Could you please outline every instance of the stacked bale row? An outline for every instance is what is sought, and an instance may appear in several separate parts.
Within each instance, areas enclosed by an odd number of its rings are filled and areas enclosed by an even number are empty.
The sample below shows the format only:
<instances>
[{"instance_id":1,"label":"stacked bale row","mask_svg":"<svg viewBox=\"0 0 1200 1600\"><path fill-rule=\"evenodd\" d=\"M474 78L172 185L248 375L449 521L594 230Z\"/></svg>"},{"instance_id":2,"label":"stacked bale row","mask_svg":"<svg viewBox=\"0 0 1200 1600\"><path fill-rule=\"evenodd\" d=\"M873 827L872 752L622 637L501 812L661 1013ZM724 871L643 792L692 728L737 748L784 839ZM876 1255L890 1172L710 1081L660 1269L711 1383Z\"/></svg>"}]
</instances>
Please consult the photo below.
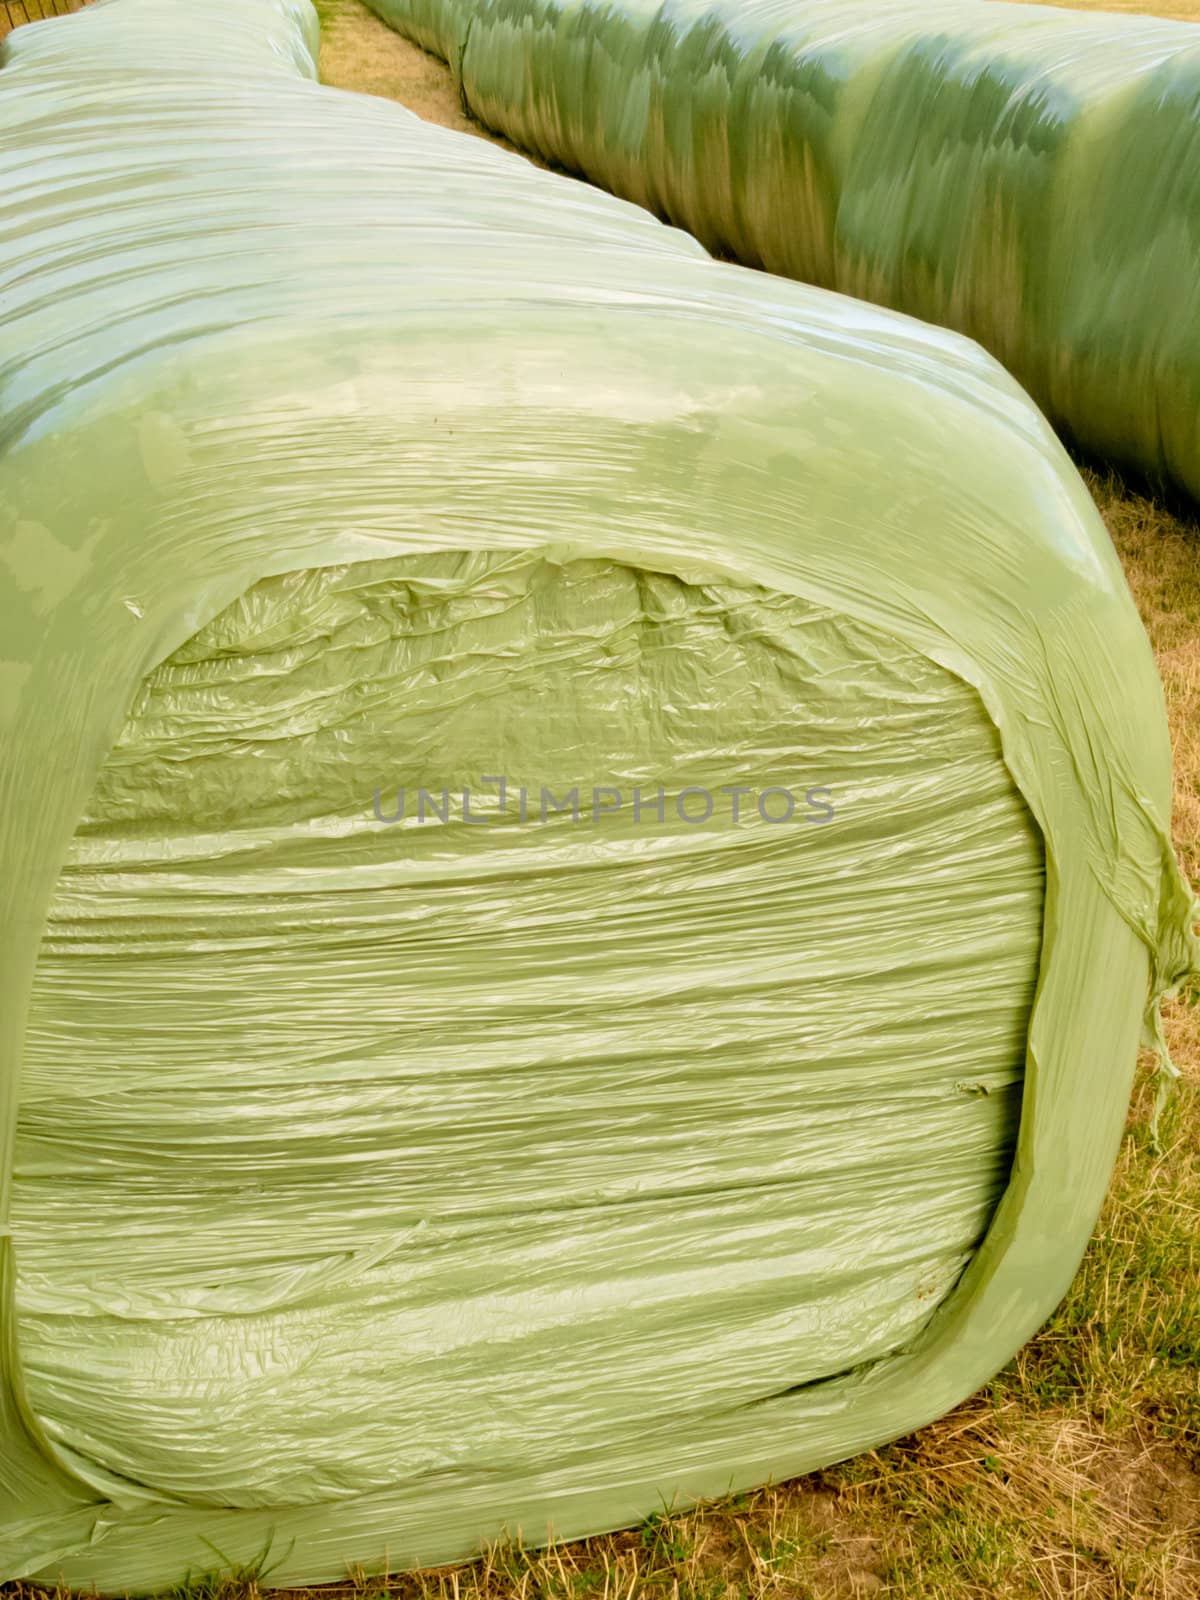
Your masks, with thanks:
<instances>
[{"instance_id":1,"label":"stacked bale row","mask_svg":"<svg viewBox=\"0 0 1200 1600\"><path fill-rule=\"evenodd\" d=\"M1000 359L1066 435L1088 451L1200 497L1200 36L1192 24L967 0L569 0L368 0L386 21L451 62L470 111L517 142L688 229L715 253L904 311L969 334Z\"/></svg>"}]
</instances>

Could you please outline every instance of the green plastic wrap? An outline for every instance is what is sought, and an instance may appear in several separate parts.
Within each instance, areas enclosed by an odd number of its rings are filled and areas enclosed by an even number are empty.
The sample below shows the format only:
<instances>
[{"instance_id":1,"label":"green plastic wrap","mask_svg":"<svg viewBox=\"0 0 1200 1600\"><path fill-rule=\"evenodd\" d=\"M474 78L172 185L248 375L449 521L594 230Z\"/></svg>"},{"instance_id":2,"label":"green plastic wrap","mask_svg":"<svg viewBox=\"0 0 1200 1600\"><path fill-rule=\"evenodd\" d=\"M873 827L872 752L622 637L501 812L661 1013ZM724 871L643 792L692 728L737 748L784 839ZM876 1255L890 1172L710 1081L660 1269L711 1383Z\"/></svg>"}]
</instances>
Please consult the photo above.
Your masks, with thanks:
<instances>
[{"instance_id":1,"label":"green plastic wrap","mask_svg":"<svg viewBox=\"0 0 1200 1600\"><path fill-rule=\"evenodd\" d=\"M467 106L479 119L519 143L688 229L714 253L886 305L969 334L1002 360L1062 431L1085 449L1200 498L1200 37L1192 23L971 0L577 0L367 0L387 22L451 62Z\"/></svg>"},{"instance_id":2,"label":"green plastic wrap","mask_svg":"<svg viewBox=\"0 0 1200 1600\"><path fill-rule=\"evenodd\" d=\"M864 304L711 260L694 241L619 200L315 79L315 17L293 0L102 0L73 18L14 33L0 70L0 286L7 312L0 362L0 870L5 886L0 1050L0 1574L138 1594L262 1556L272 1585L461 1558L508 1531L531 1542L618 1527L695 1498L802 1472L921 1426L985 1382L1054 1308L1086 1246L1119 1143L1140 1027L1193 963L1192 904L1167 838L1171 759L1155 665L1102 524L1060 444L1016 384L974 344Z\"/></svg>"}]
</instances>

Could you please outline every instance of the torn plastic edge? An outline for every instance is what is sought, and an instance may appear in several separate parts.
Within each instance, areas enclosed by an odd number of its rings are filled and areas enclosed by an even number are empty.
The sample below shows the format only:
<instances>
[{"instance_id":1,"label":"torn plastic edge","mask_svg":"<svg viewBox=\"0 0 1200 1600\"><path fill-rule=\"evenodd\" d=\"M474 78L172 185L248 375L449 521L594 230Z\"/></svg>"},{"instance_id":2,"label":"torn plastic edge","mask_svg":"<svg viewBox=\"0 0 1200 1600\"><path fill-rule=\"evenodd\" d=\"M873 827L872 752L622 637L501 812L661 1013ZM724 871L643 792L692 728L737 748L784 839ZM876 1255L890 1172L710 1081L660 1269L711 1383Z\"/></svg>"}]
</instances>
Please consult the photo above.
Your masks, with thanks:
<instances>
[{"instance_id":1,"label":"torn plastic edge","mask_svg":"<svg viewBox=\"0 0 1200 1600\"><path fill-rule=\"evenodd\" d=\"M1187 915L1187 930L1184 935L1182 959L1163 972L1163 948L1161 944L1156 952L1155 970L1150 994L1143 1020L1142 1045L1154 1052L1155 1060L1154 1075L1155 1099L1150 1124L1150 1148L1155 1155L1162 1155L1160 1132L1161 1116L1176 1094L1181 1072L1172 1058L1164 1030L1162 1011L1163 1003L1178 998L1184 986L1200 980L1200 898L1192 894Z\"/></svg>"}]
</instances>

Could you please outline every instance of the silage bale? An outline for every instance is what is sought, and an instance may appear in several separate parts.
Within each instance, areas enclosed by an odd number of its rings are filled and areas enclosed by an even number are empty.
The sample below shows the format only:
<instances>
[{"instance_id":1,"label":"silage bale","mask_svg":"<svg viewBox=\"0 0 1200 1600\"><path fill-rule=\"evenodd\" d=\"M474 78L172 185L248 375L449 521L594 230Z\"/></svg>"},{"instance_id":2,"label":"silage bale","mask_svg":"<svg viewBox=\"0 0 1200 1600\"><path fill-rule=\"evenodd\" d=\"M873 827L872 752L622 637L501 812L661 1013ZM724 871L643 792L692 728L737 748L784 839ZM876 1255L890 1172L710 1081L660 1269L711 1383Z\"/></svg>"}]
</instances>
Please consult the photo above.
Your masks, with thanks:
<instances>
[{"instance_id":1,"label":"silage bale","mask_svg":"<svg viewBox=\"0 0 1200 1600\"><path fill-rule=\"evenodd\" d=\"M468 109L511 139L690 230L712 251L950 326L980 341L1018 378L1066 436L1087 451L1200 498L1200 40L1189 22L960 0L640 0L367 0L386 22L451 61Z\"/></svg>"},{"instance_id":2,"label":"silage bale","mask_svg":"<svg viewBox=\"0 0 1200 1600\"><path fill-rule=\"evenodd\" d=\"M1054 1308L1086 1244L1118 1146L1143 1011L1191 965L1190 901L1169 846L1170 755L1155 666L1103 526L1061 447L1016 385L973 345L902 318L711 260L641 211L379 102L315 85L310 11L287 0L112 0L10 45L0 103L9 328L0 381L4 466L1 870L6 886L0 1190L0 1574L145 1593L229 1560L283 1585L464 1556L507 1530L533 1542L631 1524L662 1506L801 1472L921 1426L983 1383Z\"/></svg>"}]
</instances>

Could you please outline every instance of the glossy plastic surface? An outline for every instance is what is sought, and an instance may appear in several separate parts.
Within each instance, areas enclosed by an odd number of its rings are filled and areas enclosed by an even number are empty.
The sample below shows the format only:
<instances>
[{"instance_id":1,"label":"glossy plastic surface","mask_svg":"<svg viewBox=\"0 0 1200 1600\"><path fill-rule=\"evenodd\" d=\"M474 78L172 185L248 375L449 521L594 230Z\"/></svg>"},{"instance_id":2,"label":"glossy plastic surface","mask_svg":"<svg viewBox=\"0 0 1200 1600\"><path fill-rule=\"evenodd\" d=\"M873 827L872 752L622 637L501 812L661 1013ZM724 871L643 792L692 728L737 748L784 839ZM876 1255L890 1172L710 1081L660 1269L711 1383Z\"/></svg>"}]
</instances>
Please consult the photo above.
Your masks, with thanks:
<instances>
[{"instance_id":1,"label":"glossy plastic surface","mask_svg":"<svg viewBox=\"0 0 1200 1600\"><path fill-rule=\"evenodd\" d=\"M1088 450L1200 497L1200 36L1192 23L967 0L514 0L367 0L386 21L451 61L471 112L511 139L688 229L715 253L866 299L968 333L998 357L1064 432Z\"/></svg>"},{"instance_id":2,"label":"glossy plastic surface","mask_svg":"<svg viewBox=\"0 0 1200 1600\"><path fill-rule=\"evenodd\" d=\"M635 208L381 103L316 85L312 12L287 0L102 0L76 17L14 34L0 70L0 283L9 309L0 361L0 873L6 886L0 1026L0 1572L141 1593L264 1551L273 1584L460 1557L507 1529L532 1541L630 1524L668 1503L793 1474L920 1426L986 1380L1054 1307L1088 1239L1117 1147L1144 1007L1190 967L1189 898L1169 850L1169 742L1152 658L1101 522L1061 447L1019 388L975 345L863 304L727 265ZM392 820L399 787L451 795L451 814ZM469 785L492 822L468 823L456 796ZM664 786L664 818L631 809ZM726 788L756 796L735 822Z\"/></svg>"}]
</instances>

